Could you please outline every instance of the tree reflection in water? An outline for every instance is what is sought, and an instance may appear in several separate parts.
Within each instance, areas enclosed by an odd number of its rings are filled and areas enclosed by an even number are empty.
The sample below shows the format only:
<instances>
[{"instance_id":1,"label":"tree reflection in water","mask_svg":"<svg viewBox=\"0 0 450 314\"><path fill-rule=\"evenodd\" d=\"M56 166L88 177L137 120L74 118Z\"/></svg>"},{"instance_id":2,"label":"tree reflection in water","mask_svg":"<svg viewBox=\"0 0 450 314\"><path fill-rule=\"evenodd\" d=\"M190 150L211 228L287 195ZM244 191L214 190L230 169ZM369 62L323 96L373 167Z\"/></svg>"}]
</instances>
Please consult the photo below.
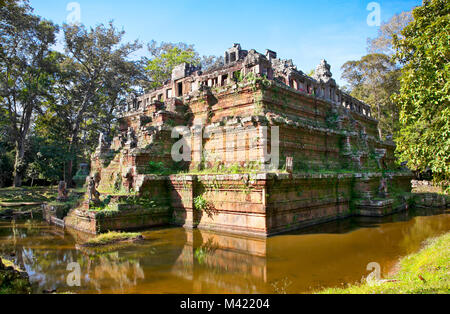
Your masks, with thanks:
<instances>
[{"instance_id":1,"label":"tree reflection in water","mask_svg":"<svg viewBox=\"0 0 450 314\"><path fill-rule=\"evenodd\" d=\"M132 287L137 285L139 279L145 279L145 274L138 260L125 260L121 259L118 252L114 252L109 254L103 255L97 258L91 263L89 265L88 271L89 279L91 283L100 294L104 289L110 290L114 293L124 293Z\"/></svg>"}]
</instances>

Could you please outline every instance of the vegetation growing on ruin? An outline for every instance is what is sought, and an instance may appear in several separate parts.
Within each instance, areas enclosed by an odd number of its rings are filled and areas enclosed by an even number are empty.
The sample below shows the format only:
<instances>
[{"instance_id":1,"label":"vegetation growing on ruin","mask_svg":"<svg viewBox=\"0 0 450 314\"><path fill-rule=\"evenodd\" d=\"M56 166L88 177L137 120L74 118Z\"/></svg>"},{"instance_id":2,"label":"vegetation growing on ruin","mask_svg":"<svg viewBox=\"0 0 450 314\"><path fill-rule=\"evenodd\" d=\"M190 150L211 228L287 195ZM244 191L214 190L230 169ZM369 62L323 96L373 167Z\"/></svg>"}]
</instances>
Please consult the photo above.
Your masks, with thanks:
<instances>
[{"instance_id":1,"label":"vegetation growing on ruin","mask_svg":"<svg viewBox=\"0 0 450 314\"><path fill-rule=\"evenodd\" d=\"M450 293L449 289L450 283L450 266L449 262L450 258L450 232L438 238L427 241L426 246L418 253L409 255L401 260L399 264L400 268L396 275L391 278L384 280L371 282L367 282L363 284L342 289L328 289L322 292L324 294L446 294Z\"/></svg>"},{"instance_id":2,"label":"vegetation growing on ruin","mask_svg":"<svg viewBox=\"0 0 450 314\"><path fill-rule=\"evenodd\" d=\"M173 173L163 162L158 162L150 161L147 166L146 171L147 174L166 175Z\"/></svg>"},{"instance_id":3,"label":"vegetation growing on ruin","mask_svg":"<svg viewBox=\"0 0 450 314\"><path fill-rule=\"evenodd\" d=\"M217 211L213 204L209 201L202 195L198 195L200 196L195 197L193 202L194 206L194 209L200 212L205 213L208 217L213 218Z\"/></svg>"}]
</instances>

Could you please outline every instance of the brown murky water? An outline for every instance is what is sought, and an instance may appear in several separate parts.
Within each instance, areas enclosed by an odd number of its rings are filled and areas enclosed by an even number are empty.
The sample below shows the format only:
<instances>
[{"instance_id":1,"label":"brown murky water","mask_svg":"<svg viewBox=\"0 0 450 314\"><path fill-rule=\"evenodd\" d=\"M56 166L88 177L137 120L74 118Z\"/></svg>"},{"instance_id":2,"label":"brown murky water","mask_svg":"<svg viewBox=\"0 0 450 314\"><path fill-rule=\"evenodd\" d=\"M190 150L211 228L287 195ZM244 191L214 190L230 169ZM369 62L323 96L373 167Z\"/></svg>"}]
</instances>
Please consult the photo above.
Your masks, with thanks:
<instances>
[{"instance_id":1,"label":"brown murky water","mask_svg":"<svg viewBox=\"0 0 450 314\"><path fill-rule=\"evenodd\" d=\"M404 213L380 219L352 218L315 227L301 232L282 235L267 239L246 238L198 231L188 231L180 228L164 229L145 232L146 242L97 250L79 249L77 242L82 240L83 235L65 232L41 222L0 222L0 254L15 255L14 259L28 271L36 293L55 289L59 292L96 293L306 293L326 287L333 287L356 282L371 272L365 269L370 262L380 263L383 277L391 273L400 257L419 250L424 240L450 231L450 210L428 210ZM70 287L66 284L69 272L66 267L72 262L80 263L81 271L81 287Z\"/></svg>"}]
</instances>

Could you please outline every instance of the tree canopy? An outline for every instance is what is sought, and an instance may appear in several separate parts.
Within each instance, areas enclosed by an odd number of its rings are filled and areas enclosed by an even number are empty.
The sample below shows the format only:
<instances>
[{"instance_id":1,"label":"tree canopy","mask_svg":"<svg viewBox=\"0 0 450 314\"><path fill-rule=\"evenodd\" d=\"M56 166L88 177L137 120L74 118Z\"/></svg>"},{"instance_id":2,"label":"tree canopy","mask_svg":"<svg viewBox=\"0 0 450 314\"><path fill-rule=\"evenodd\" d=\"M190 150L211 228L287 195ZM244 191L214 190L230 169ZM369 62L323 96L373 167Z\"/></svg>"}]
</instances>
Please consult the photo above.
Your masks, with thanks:
<instances>
[{"instance_id":1,"label":"tree canopy","mask_svg":"<svg viewBox=\"0 0 450 314\"><path fill-rule=\"evenodd\" d=\"M374 38L368 38L368 50L370 54L376 53L380 53L384 54L391 55L395 54L394 41L394 36L401 36L401 32L412 20L412 12L402 12L402 13L394 15L388 22L382 23L378 31L378 36Z\"/></svg>"},{"instance_id":2,"label":"tree canopy","mask_svg":"<svg viewBox=\"0 0 450 314\"><path fill-rule=\"evenodd\" d=\"M146 89L151 89L161 87L165 82L171 78L172 71L174 67L182 63L187 63L196 66L200 66L205 71L219 66L224 63L223 57L207 56L200 57L199 53L195 49L193 45L189 45L185 43L171 43L163 42L159 44L154 40L147 45L148 50L150 54L150 58L145 58L143 59L148 81L145 85Z\"/></svg>"},{"instance_id":3,"label":"tree canopy","mask_svg":"<svg viewBox=\"0 0 450 314\"><path fill-rule=\"evenodd\" d=\"M27 2L22 3L14 1L8 1L5 6L0 6L0 87L1 107L6 113L10 123L10 130L15 146L14 179L14 186L20 186L26 166L25 161L25 146L34 115L47 100L49 96L49 91L53 81L54 65L54 55L50 48L55 42L55 34L58 27L51 22L32 14L32 10Z\"/></svg>"},{"instance_id":4,"label":"tree canopy","mask_svg":"<svg viewBox=\"0 0 450 314\"><path fill-rule=\"evenodd\" d=\"M349 83L352 96L363 101L371 106L376 118L379 120L379 127L380 137L396 134L398 131L398 109L391 99L391 95L397 93L399 89L399 85L398 78L400 74L400 70L394 61L388 55L375 53L364 56L359 60L346 62L342 67L343 72L342 77Z\"/></svg>"},{"instance_id":5,"label":"tree canopy","mask_svg":"<svg viewBox=\"0 0 450 314\"><path fill-rule=\"evenodd\" d=\"M400 133L397 139L397 152L400 159L408 162L409 167L414 170L421 171L429 169L433 171L435 179L448 187L450 178L450 66L449 62L450 58L449 36L450 32L450 2L445 0L424 1L424 5L413 10L413 21L402 31L401 36L395 36L396 59L404 65L400 79L401 83L400 94L393 96L400 109Z\"/></svg>"}]
</instances>

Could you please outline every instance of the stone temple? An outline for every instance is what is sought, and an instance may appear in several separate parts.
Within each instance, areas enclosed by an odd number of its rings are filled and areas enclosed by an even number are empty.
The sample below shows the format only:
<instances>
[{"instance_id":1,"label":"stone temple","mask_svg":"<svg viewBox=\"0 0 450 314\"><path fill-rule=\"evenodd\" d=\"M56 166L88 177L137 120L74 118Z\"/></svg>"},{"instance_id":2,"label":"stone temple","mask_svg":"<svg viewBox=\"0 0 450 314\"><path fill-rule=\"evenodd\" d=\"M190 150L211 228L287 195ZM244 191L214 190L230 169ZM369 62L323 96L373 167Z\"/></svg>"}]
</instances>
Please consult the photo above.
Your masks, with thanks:
<instances>
[{"instance_id":1,"label":"stone temple","mask_svg":"<svg viewBox=\"0 0 450 314\"><path fill-rule=\"evenodd\" d=\"M388 141L382 141L377 130L378 122L372 116L370 107L339 89L332 77L330 66L324 59L318 66L313 77L307 76L294 65L292 61L278 58L276 52L268 50L263 54L253 50L243 50L238 43L224 53L224 66L203 72L195 66L181 64L174 69L170 80L162 87L140 96L131 95L120 114L118 135L109 142L101 135L98 148L91 159L90 188L100 193L87 193L85 200L79 207L72 210L64 220L67 227L92 233L143 228L165 225L176 225L251 236L268 236L354 215L381 216L409 208L407 193L411 190L411 173L395 165L394 158L395 143ZM178 160L173 157L174 152L185 157ZM89 195L100 195L94 200ZM159 173L162 166L166 173Z\"/></svg>"}]
</instances>

